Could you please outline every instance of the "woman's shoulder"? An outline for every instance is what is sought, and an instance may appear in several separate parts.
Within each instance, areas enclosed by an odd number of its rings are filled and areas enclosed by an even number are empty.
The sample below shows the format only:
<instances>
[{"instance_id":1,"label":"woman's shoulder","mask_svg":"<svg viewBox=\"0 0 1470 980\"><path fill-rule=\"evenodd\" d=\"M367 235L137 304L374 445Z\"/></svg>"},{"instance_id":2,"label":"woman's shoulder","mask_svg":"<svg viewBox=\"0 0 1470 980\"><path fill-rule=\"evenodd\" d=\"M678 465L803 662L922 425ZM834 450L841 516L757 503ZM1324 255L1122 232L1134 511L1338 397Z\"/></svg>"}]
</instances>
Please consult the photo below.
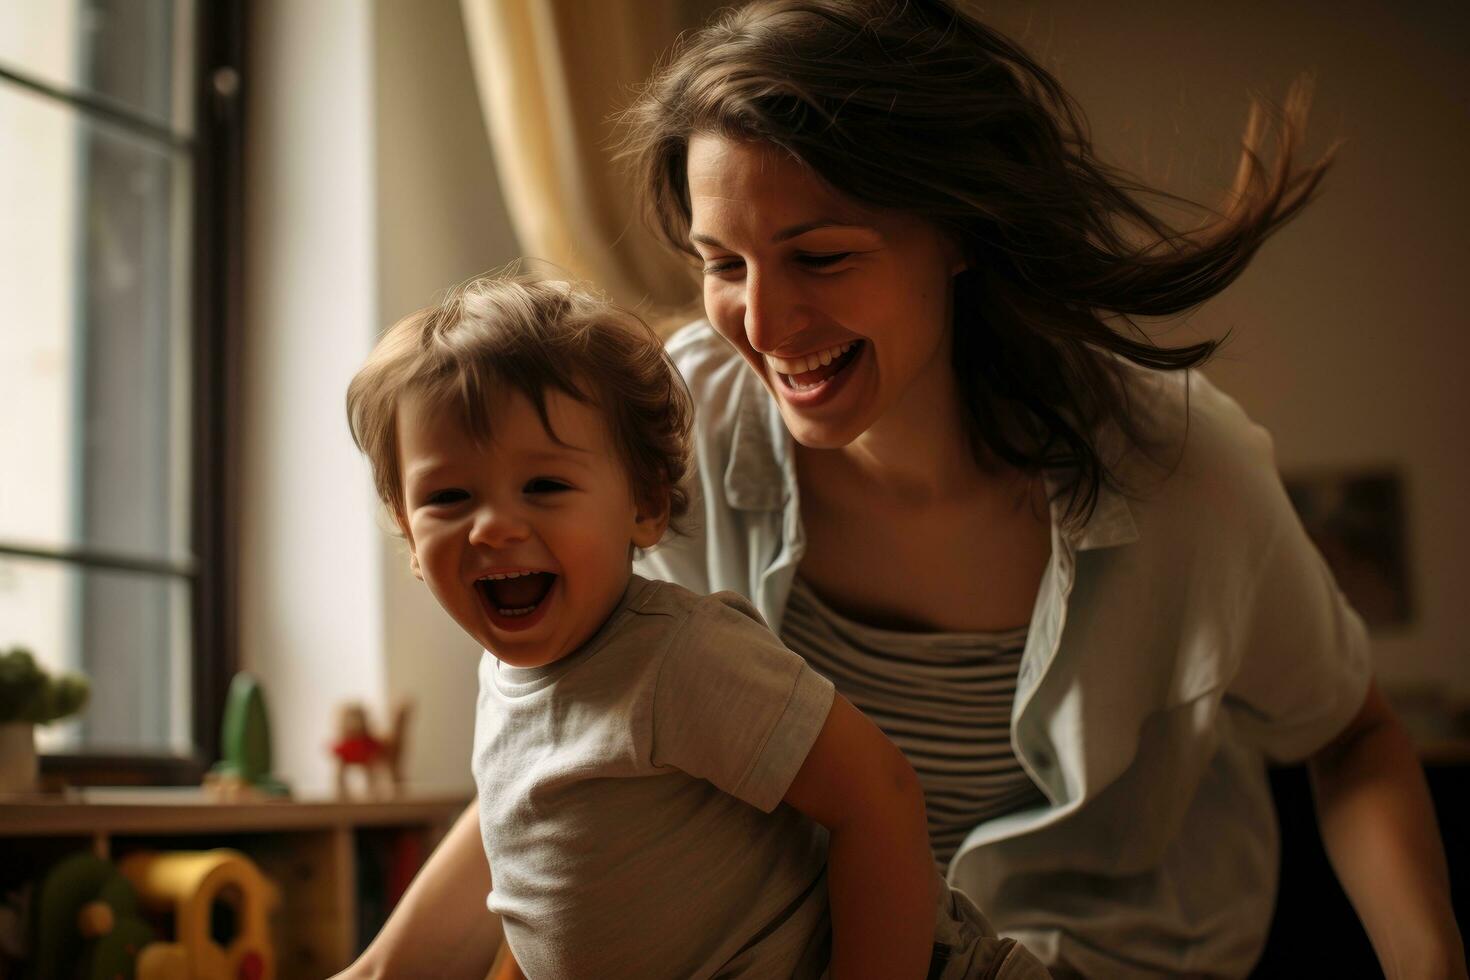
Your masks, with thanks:
<instances>
[{"instance_id":1,"label":"woman's shoulder","mask_svg":"<svg viewBox=\"0 0 1470 980\"><path fill-rule=\"evenodd\" d=\"M1153 506L1195 523L1205 514L1217 515L1222 533L1236 533L1248 528L1259 530L1273 524L1284 498L1276 465L1274 443L1267 429L1252 419L1238 402L1198 370L1164 371L1128 365L1123 375L1127 401L1139 441L1120 440L1123 451L1115 453L1114 472L1120 484L1140 497L1145 507Z\"/></svg>"},{"instance_id":2,"label":"woman's shoulder","mask_svg":"<svg viewBox=\"0 0 1470 980\"><path fill-rule=\"evenodd\" d=\"M1253 420L1233 397L1220 388L1200 369L1167 371L1126 364L1122 375L1127 401L1145 437L1189 454L1199 452L1206 455L1269 452L1271 439L1267 430Z\"/></svg>"}]
</instances>

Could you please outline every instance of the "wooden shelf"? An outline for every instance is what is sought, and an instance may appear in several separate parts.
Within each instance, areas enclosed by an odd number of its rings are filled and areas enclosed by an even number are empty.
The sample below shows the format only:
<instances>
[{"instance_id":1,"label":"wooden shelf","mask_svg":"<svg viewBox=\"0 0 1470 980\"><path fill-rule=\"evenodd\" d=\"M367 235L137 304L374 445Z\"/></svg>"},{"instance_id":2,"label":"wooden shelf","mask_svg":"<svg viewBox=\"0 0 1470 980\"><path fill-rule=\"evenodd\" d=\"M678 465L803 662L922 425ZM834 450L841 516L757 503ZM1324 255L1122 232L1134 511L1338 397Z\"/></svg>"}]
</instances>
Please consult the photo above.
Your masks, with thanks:
<instances>
[{"instance_id":1,"label":"wooden shelf","mask_svg":"<svg viewBox=\"0 0 1470 980\"><path fill-rule=\"evenodd\" d=\"M192 790L187 792L124 790L87 792L73 797L29 797L0 801L0 837L56 836L78 834L203 834L223 832L273 832L298 830L408 825L427 826L443 822L445 831L468 803L468 797L448 796L376 801L302 800L261 803L217 803Z\"/></svg>"},{"instance_id":2,"label":"wooden shelf","mask_svg":"<svg viewBox=\"0 0 1470 980\"><path fill-rule=\"evenodd\" d=\"M217 803L195 790L134 790L86 790L62 797L35 796L0 800L0 889L33 879L66 854L86 850L105 858L119 858L136 850L198 850L224 846L246 853L279 888L280 901L272 921L281 979L320 978L344 968L371 937L389 910L380 872L371 888L359 862L376 858L379 873L390 861L385 852L403 844L422 861L468 805L467 797L446 795L375 801L312 799L262 803Z\"/></svg>"}]
</instances>

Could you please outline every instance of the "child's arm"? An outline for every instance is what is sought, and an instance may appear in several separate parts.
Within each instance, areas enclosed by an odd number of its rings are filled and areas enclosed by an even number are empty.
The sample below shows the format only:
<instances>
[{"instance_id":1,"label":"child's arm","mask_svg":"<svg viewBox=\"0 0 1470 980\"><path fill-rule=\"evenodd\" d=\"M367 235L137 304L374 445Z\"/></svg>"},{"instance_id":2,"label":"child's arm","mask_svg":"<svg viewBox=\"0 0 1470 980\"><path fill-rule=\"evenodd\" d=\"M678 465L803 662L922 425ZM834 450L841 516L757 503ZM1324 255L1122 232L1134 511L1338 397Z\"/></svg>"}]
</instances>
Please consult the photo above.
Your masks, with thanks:
<instances>
[{"instance_id":1,"label":"child's arm","mask_svg":"<svg viewBox=\"0 0 1470 980\"><path fill-rule=\"evenodd\" d=\"M841 696L836 696L823 727L787 792L784 801L823 825L830 831L828 885L833 935L831 980L923 978L931 958L936 916L936 870L928 837L924 802L919 781L902 752L867 718Z\"/></svg>"},{"instance_id":2,"label":"child's arm","mask_svg":"<svg viewBox=\"0 0 1470 980\"><path fill-rule=\"evenodd\" d=\"M376 938L358 960L336 980L366 980L383 977L426 977L483 980L490 968L501 938L496 918L485 906L492 881L481 838L477 808L473 803L462 814L422 868Z\"/></svg>"}]
</instances>

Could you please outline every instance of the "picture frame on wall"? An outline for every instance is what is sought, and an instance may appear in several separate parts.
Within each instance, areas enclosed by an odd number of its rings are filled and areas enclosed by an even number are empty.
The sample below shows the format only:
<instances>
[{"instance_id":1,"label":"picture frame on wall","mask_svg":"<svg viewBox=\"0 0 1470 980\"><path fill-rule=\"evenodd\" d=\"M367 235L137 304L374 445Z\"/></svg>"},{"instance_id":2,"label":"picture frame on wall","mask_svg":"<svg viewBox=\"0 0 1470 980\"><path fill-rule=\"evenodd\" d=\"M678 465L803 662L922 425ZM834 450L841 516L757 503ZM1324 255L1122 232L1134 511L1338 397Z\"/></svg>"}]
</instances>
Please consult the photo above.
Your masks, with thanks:
<instances>
[{"instance_id":1,"label":"picture frame on wall","mask_svg":"<svg viewBox=\"0 0 1470 980\"><path fill-rule=\"evenodd\" d=\"M1402 628L1412 624L1414 607L1407 557L1404 493L1401 476L1396 469L1385 467L1372 469L1322 471L1284 475L1285 488L1307 532L1324 557L1342 592L1371 630Z\"/></svg>"}]
</instances>

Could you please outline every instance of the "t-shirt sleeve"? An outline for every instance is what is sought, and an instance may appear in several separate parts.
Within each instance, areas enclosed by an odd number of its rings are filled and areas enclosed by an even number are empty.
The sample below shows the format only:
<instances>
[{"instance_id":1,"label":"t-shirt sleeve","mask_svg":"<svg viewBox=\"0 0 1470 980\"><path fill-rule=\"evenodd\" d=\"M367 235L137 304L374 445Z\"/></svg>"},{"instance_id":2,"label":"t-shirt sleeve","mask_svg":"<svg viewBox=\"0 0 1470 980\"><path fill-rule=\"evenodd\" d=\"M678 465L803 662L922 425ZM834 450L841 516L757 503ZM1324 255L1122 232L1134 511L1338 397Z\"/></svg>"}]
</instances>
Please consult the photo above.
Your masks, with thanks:
<instances>
[{"instance_id":1,"label":"t-shirt sleeve","mask_svg":"<svg viewBox=\"0 0 1470 980\"><path fill-rule=\"evenodd\" d=\"M1340 592L1322 556L1308 537L1277 481L1273 533L1268 540L1247 594L1251 597L1239 623L1242 629L1239 664L1225 697L1238 733L1276 762L1295 762L1306 758L1341 733L1363 705L1372 678L1371 649L1365 625Z\"/></svg>"},{"instance_id":2,"label":"t-shirt sleeve","mask_svg":"<svg viewBox=\"0 0 1470 980\"><path fill-rule=\"evenodd\" d=\"M747 601L729 592L705 598L695 607L666 652L657 680L652 719L652 763L677 768L769 813L781 801L825 722L834 697L833 685L782 644Z\"/></svg>"}]
</instances>

